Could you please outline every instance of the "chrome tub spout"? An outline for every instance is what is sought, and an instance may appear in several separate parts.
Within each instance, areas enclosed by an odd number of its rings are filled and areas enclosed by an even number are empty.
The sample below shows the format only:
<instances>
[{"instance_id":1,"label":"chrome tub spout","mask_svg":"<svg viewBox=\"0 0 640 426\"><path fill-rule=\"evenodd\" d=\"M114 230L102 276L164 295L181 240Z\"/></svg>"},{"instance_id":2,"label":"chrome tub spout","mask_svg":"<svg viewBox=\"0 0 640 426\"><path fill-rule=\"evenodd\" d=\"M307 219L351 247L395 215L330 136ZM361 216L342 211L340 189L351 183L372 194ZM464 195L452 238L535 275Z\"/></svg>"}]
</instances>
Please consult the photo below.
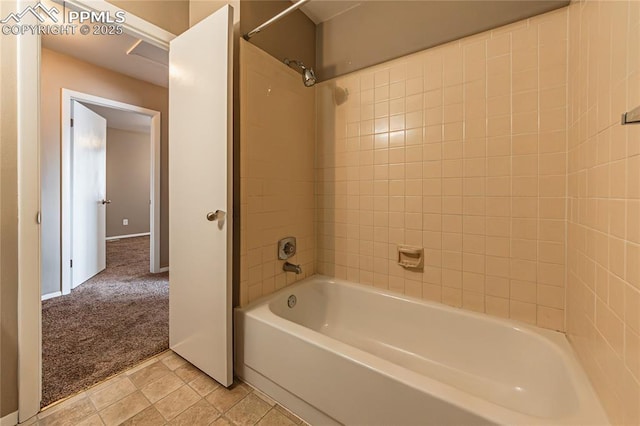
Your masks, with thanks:
<instances>
[{"instance_id":1,"label":"chrome tub spout","mask_svg":"<svg viewBox=\"0 0 640 426\"><path fill-rule=\"evenodd\" d=\"M300 274L302 273L302 269L300 265L296 265L289 262L285 262L283 265L283 270L287 272L295 272L296 274Z\"/></svg>"}]
</instances>

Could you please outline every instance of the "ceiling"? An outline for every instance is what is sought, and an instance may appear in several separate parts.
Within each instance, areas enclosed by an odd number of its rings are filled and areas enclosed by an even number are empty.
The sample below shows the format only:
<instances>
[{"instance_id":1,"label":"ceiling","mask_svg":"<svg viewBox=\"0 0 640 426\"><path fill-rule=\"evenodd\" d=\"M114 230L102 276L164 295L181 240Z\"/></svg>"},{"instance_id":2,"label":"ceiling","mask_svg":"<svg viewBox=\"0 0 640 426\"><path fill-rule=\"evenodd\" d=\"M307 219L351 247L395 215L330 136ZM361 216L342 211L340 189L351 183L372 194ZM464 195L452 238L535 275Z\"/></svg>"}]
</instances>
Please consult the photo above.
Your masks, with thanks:
<instances>
[{"instance_id":1,"label":"ceiling","mask_svg":"<svg viewBox=\"0 0 640 426\"><path fill-rule=\"evenodd\" d=\"M356 7L360 6L364 1L356 1L346 0L342 1L312 0L300 8L316 25L329 20ZM296 3L301 0L290 0L294 3Z\"/></svg>"},{"instance_id":2,"label":"ceiling","mask_svg":"<svg viewBox=\"0 0 640 426\"><path fill-rule=\"evenodd\" d=\"M140 42L137 38L126 34L105 36L99 35L82 35L78 32L74 35L50 35L42 37L42 46L44 47L125 75L161 86L168 87L168 68L166 64L168 57L168 52L144 42ZM132 47L136 47L135 52L141 52L138 54L126 54Z\"/></svg>"},{"instance_id":3,"label":"ceiling","mask_svg":"<svg viewBox=\"0 0 640 426\"><path fill-rule=\"evenodd\" d=\"M90 104L82 103L87 107L107 120L107 127L122 130L143 133L149 133L151 130L151 117L133 112L129 111L124 111L113 108L106 107Z\"/></svg>"},{"instance_id":4,"label":"ceiling","mask_svg":"<svg viewBox=\"0 0 640 426\"><path fill-rule=\"evenodd\" d=\"M395 0L391 1L379 0L311 0L300 8L316 25L330 20L361 6L365 9L376 3L389 3L391 7L398 9L404 3L420 3L427 4L431 3L434 7L438 7L438 0ZM503 1L517 4L525 15L542 13L550 9L547 5L540 5L541 0L501 0ZM465 1L448 0L450 4L457 5L460 9L468 7ZM569 0L557 0L559 7L567 5ZM491 18L487 12L487 16L477 15L480 20L490 20ZM471 0L480 3L488 1L486 0ZM353 14L359 14L363 12L354 10ZM289 0L294 4L301 0Z\"/></svg>"}]
</instances>

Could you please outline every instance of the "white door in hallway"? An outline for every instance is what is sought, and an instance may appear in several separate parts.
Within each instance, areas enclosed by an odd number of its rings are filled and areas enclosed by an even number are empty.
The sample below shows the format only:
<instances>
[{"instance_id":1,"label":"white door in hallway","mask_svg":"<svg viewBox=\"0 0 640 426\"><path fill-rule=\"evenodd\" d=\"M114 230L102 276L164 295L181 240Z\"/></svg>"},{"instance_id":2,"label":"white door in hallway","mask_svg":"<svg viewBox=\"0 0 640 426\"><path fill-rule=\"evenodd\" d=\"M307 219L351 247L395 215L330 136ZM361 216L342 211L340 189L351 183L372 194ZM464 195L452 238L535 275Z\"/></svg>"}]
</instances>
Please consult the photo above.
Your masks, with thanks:
<instances>
[{"instance_id":1,"label":"white door in hallway","mask_svg":"<svg viewBox=\"0 0 640 426\"><path fill-rule=\"evenodd\" d=\"M232 383L232 273L232 119L232 44L233 8L225 6L175 39L170 44L169 121L169 173L170 307L170 348L226 387Z\"/></svg>"},{"instance_id":2,"label":"white door in hallway","mask_svg":"<svg viewBox=\"0 0 640 426\"><path fill-rule=\"evenodd\" d=\"M71 242L72 275L71 288L76 287L106 268L106 206L105 202L106 192L106 120L77 101L72 101L72 108L73 125L72 130L72 181Z\"/></svg>"}]
</instances>

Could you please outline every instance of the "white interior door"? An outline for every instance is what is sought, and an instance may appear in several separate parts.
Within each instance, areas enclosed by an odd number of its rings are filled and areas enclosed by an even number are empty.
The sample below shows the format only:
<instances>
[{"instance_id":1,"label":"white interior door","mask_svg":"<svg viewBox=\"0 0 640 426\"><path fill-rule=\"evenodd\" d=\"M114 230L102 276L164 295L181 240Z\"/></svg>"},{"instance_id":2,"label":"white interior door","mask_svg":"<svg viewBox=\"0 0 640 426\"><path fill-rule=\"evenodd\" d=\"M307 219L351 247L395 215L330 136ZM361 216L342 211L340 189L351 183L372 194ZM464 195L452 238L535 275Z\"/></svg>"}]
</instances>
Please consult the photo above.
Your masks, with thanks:
<instances>
[{"instance_id":1,"label":"white interior door","mask_svg":"<svg viewBox=\"0 0 640 426\"><path fill-rule=\"evenodd\" d=\"M106 206L103 202L106 195L106 120L77 101L72 101L72 115L73 119L72 136L72 174L71 178L72 186L71 238L72 268L72 288L76 287L106 268Z\"/></svg>"},{"instance_id":2,"label":"white interior door","mask_svg":"<svg viewBox=\"0 0 640 426\"><path fill-rule=\"evenodd\" d=\"M225 6L172 41L170 47L169 119L170 273L170 348L225 386L232 384L232 324L231 320L232 286L231 266L232 222L232 36L233 8Z\"/></svg>"}]
</instances>

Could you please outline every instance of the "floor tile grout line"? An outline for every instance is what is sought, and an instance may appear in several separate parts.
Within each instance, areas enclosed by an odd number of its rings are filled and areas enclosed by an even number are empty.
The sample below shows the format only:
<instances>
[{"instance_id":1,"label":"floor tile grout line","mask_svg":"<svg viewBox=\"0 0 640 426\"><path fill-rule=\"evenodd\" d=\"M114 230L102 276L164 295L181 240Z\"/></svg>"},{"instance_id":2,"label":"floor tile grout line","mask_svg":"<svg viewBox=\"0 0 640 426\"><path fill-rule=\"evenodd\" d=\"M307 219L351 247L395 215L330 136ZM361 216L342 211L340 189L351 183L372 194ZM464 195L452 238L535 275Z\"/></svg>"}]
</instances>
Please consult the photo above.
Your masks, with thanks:
<instances>
[{"instance_id":1,"label":"floor tile grout line","mask_svg":"<svg viewBox=\"0 0 640 426\"><path fill-rule=\"evenodd\" d=\"M200 395L194 390L189 386L189 384L183 381L184 385L165 396L158 401L156 401L156 403L162 400L186 386L193 390L199 398L199 400L188 406L181 411L172 418L167 420L164 414L160 413L162 416L166 421L166 423L172 421L178 417L183 413L192 407L204 398L200 397ZM155 403L153 403L152 406L155 406Z\"/></svg>"},{"instance_id":2,"label":"floor tile grout line","mask_svg":"<svg viewBox=\"0 0 640 426\"><path fill-rule=\"evenodd\" d=\"M106 422L101 413L102 413L109 408L120 402L126 398L138 392L145 398L150 405L147 406L138 412L120 422L119 425L129 420L148 408L153 405L139 389L134 385L136 387L136 391L130 393L121 398L105 407L101 410L97 412L104 424L106 425Z\"/></svg>"},{"instance_id":3,"label":"floor tile grout line","mask_svg":"<svg viewBox=\"0 0 640 426\"><path fill-rule=\"evenodd\" d=\"M304 423L302 424L306 424L306 422L286 407L282 406L279 402L272 398L267 394L254 387L248 383L243 381L240 382L243 383L247 385L251 390L245 397L252 393L258 398L262 401L270 405L270 409L254 424L256 424L267 414L278 406L282 407L285 410L294 416L298 419L303 421ZM276 403L272 406L261 398L254 392L257 391L261 392L275 402ZM244 399L244 398L237 402L238 403ZM284 414L280 413L281 414L284 416Z\"/></svg>"},{"instance_id":4,"label":"floor tile grout line","mask_svg":"<svg viewBox=\"0 0 640 426\"><path fill-rule=\"evenodd\" d=\"M121 396L120 398L111 402L107 405L99 410L94 401L91 397L93 395L96 395L97 393L107 389L117 384L117 382L115 382L109 386L105 386L105 388L91 394L91 395L87 395L87 396L90 400L96 409L97 412L99 412L106 409L111 406L121 401L125 398L134 393L141 390L127 377L121 379L124 380L129 380L129 381L133 386L135 390L135 391L129 393Z\"/></svg>"},{"instance_id":5,"label":"floor tile grout line","mask_svg":"<svg viewBox=\"0 0 640 426\"><path fill-rule=\"evenodd\" d=\"M249 392L241 398L239 400L226 410L220 413L225 414L237 405L243 400L251 393L254 391L252 390ZM227 389L228 391L228 388L224 388Z\"/></svg>"},{"instance_id":6,"label":"floor tile grout line","mask_svg":"<svg viewBox=\"0 0 640 426\"><path fill-rule=\"evenodd\" d=\"M274 410L275 408L275 406L270 406L269 410L266 411L264 415L257 420L254 424L255 425L257 425L263 418L267 416L267 414Z\"/></svg>"}]
</instances>

